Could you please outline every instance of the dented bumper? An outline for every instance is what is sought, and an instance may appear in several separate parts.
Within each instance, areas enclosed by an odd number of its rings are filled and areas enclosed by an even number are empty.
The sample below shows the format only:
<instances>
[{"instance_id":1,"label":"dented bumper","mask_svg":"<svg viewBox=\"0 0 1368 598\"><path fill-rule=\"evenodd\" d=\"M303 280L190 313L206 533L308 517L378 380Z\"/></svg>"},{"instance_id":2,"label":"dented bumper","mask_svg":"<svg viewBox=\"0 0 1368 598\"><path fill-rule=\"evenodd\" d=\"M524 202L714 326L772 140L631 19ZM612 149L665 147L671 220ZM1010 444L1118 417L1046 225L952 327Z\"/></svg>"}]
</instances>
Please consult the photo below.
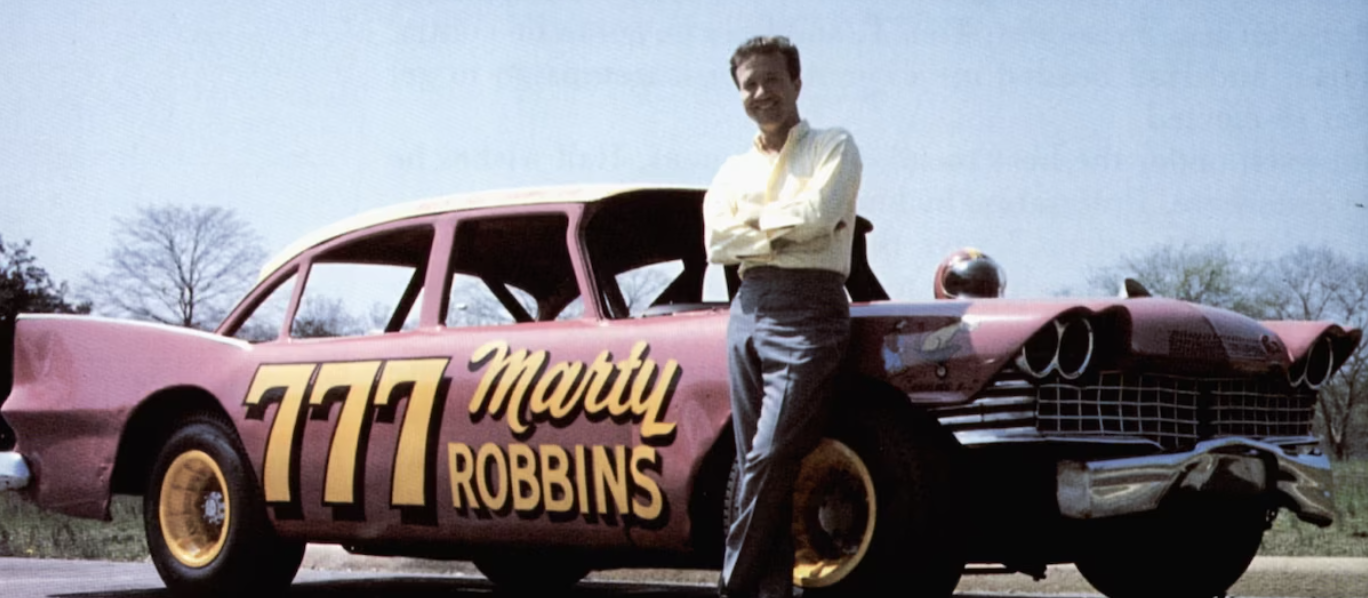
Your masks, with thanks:
<instances>
[{"instance_id":1,"label":"dented bumper","mask_svg":"<svg viewBox=\"0 0 1368 598\"><path fill-rule=\"evenodd\" d=\"M1100 461L1062 461L1057 466L1057 499L1061 513L1068 518L1091 519L1155 510L1170 493L1191 492L1254 496L1272 493L1301 519L1315 525L1326 526L1333 522L1335 513L1332 493L1333 479L1328 458L1314 449L1316 445L1303 441L1286 444L1273 444L1241 438L1222 438L1199 443L1189 452Z\"/></svg>"},{"instance_id":2,"label":"dented bumper","mask_svg":"<svg viewBox=\"0 0 1368 598\"><path fill-rule=\"evenodd\" d=\"M0 491L15 490L22 489L28 486L31 478L31 473L26 461L18 452L0 452Z\"/></svg>"}]
</instances>

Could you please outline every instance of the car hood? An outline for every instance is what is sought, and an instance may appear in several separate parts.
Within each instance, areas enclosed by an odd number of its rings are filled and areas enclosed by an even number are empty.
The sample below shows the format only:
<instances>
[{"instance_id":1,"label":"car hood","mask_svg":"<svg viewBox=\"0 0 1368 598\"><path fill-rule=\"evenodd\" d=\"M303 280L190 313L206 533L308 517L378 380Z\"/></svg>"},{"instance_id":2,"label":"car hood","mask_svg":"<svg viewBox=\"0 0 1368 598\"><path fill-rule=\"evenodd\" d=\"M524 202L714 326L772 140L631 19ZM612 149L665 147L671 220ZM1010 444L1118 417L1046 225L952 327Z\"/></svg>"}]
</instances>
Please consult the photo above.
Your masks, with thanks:
<instances>
[{"instance_id":1,"label":"car hood","mask_svg":"<svg viewBox=\"0 0 1368 598\"><path fill-rule=\"evenodd\" d=\"M916 403L953 404L968 401L1003 369L1013 365L1028 339L1058 319L1084 317L1094 330L1094 370L1142 370L1146 372L1209 377L1248 377L1288 371L1323 336L1335 347L1332 369L1337 369L1357 345L1362 332L1326 322L1277 321L1263 323L1227 310L1164 298L1086 300L1009 300L941 301L921 303L879 302L852 306L852 340L847 366L860 374L885 380L907 393Z\"/></svg>"}]
</instances>

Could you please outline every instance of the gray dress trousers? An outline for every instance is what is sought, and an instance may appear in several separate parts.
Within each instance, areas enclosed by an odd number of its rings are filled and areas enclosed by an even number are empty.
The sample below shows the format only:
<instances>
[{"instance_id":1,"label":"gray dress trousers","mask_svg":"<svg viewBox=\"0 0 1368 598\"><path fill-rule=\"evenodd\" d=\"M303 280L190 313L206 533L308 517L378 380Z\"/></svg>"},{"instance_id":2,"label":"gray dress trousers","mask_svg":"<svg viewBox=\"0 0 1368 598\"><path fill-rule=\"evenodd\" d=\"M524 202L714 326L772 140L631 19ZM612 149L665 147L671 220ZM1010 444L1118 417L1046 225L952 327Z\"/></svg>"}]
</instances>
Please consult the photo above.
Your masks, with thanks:
<instances>
[{"instance_id":1,"label":"gray dress trousers","mask_svg":"<svg viewBox=\"0 0 1368 598\"><path fill-rule=\"evenodd\" d=\"M721 587L729 598L782 598L791 596L794 549L791 533L793 485L802 459L818 444L826 426L835 377L850 335L849 301L844 288L844 275L833 271L761 267L748 269L731 305L728 332L732 411L740 474L739 491L735 495L737 514L727 536Z\"/></svg>"}]
</instances>

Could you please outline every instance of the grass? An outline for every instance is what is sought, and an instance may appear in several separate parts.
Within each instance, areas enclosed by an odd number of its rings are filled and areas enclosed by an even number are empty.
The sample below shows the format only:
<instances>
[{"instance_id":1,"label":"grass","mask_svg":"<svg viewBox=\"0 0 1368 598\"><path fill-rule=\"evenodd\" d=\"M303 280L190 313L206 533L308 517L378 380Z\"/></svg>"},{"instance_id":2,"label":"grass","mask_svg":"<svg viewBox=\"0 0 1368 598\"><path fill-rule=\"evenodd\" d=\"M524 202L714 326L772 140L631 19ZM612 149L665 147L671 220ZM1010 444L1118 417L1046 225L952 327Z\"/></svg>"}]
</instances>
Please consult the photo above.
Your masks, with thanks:
<instances>
[{"instance_id":1,"label":"grass","mask_svg":"<svg viewBox=\"0 0 1368 598\"><path fill-rule=\"evenodd\" d=\"M1286 511L1282 511L1270 530L1265 535L1260 554L1274 556L1329 556L1368 557L1368 460L1350 460L1334 463L1335 487L1335 501L1338 512L1337 520L1329 527L1324 529L1302 522Z\"/></svg>"},{"instance_id":2,"label":"grass","mask_svg":"<svg viewBox=\"0 0 1368 598\"><path fill-rule=\"evenodd\" d=\"M107 522L74 518L43 511L14 493L0 492L0 556L127 561L141 561L149 558L142 529L141 497L117 496L112 506L113 522ZM1368 557L1368 459L1335 463L1337 519L1333 525L1324 529L1302 522L1289 512L1283 510L1265 536L1260 554L1268 556L1331 556Z\"/></svg>"},{"instance_id":3,"label":"grass","mask_svg":"<svg viewBox=\"0 0 1368 598\"><path fill-rule=\"evenodd\" d=\"M112 505L113 522L77 518L44 511L15 493L0 491L0 556L91 560L140 561L148 558L142 523L141 497L117 496Z\"/></svg>"}]
</instances>

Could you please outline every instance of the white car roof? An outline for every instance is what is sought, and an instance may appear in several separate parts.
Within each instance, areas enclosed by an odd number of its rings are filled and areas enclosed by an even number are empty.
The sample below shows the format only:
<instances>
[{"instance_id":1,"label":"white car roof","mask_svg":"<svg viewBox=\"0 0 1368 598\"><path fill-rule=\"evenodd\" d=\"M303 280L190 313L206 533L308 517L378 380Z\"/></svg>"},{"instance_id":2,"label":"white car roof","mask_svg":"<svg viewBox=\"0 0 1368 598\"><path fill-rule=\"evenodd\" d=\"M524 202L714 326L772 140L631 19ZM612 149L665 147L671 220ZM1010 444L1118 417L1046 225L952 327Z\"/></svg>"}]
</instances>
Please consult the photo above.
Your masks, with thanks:
<instances>
[{"instance_id":1,"label":"white car roof","mask_svg":"<svg viewBox=\"0 0 1368 598\"><path fill-rule=\"evenodd\" d=\"M424 215L483 208L520 206L553 203L590 203L628 192L651 190L703 190L695 186L650 184L591 184L518 188L456 194L423 199L375 209L347 218L304 235L271 258L261 270L258 281L263 280L302 252L334 238L353 232L386 223Z\"/></svg>"}]
</instances>

